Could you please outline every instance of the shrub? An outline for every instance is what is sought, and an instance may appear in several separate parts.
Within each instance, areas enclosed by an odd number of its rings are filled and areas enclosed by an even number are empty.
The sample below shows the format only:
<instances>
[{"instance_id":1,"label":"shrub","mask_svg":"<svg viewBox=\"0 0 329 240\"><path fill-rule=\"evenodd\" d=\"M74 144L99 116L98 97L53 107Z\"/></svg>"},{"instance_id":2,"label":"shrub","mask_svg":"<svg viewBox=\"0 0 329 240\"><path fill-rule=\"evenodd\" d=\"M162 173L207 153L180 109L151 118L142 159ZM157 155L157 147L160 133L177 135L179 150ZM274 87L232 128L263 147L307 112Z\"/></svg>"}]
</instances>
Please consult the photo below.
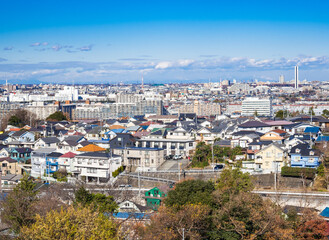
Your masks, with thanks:
<instances>
[{"instance_id":1,"label":"shrub","mask_svg":"<svg viewBox=\"0 0 329 240\"><path fill-rule=\"evenodd\" d=\"M314 178L316 173L316 169L312 168L307 168L293 167L283 166L281 170L281 174L282 176L293 177L304 177L308 179L312 179Z\"/></svg>"},{"instance_id":2,"label":"shrub","mask_svg":"<svg viewBox=\"0 0 329 240\"><path fill-rule=\"evenodd\" d=\"M121 166L113 172L112 171L112 175L114 178L118 176L120 173L124 171L124 167L122 166Z\"/></svg>"}]
</instances>

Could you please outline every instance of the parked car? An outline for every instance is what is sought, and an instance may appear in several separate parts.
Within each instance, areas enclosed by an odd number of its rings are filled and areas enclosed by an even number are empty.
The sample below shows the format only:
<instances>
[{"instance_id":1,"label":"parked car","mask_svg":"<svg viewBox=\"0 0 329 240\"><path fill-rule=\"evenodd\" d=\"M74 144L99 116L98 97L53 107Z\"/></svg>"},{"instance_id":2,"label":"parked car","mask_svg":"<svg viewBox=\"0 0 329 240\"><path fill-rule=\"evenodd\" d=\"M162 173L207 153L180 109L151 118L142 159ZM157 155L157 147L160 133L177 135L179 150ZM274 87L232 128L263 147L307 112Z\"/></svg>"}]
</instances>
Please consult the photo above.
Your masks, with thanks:
<instances>
[{"instance_id":1,"label":"parked car","mask_svg":"<svg viewBox=\"0 0 329 240\"><path fill-rule=\"evenodd\" d=\"M182 159L182 156L178 154L177 154L175 155L174 155L173 159L176 160Z\"/></svg>"},{"instance_id":2,"label":"parked car","mask_svg":"<svg viewBox=\"0 0 329 240\"><path fill-rule=\"evenodd\" d=\"M174 156L172 155L167 155L166 157L165 155L165 160L169 160L173 159Z\"/></svg>"},{"instance_id":3,"label":"parked car","mask_svg":"<svg viewBox=\"0 0 329 240\"><path fill-rule=\"evenodd\" d=\"M226 166L222 164L218 164L214 166L214 170L219 170L224 168Z\"/></svg>"}]
</instances>

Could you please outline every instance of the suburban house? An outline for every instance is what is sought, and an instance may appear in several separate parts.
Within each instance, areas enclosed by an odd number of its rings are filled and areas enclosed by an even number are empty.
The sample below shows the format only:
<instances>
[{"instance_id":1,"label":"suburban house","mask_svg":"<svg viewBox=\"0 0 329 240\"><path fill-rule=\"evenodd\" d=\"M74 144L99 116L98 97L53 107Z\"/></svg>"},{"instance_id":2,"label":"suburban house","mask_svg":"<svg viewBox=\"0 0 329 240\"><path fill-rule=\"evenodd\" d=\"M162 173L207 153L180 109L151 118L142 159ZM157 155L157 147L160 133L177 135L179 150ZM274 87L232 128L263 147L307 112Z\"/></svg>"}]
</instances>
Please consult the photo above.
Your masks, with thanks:
<instances>
[{"instance_id":1,"label":"suburban house","mask_svg":"<svg viewBox=\"0 0 329 240\"><path fill-rule=\"evenodd\" d=\"M28 163L30 162L32 149L28 148L9 148L10 157L18 162L23 163Z\"/></svg>"},{"instance_id":2,"label":"suburban house","mask_svg":"<svg viewBox=\"0 0 329 240\"><path fill-rule=\"evenodd\" d=\"M9 157L4 157L6 158L0 158L0 162L1 166L0 170L2 174L2 175L13 174L19 175L23 174L22 169L18 166L18 162L15 160Z\"/></svg>"},{"instance_id":3,"label":"suburban house","mask_svg":"<svg viewBox=\"0 0 329 240\"><path fill-rule=\"evenodd\" d=\"M265 172L280 172L282 167L284 166L286 162L287 156L286 152L282 146L276 143L273 143L265 147L255 154L255 166L256 170L262 170Z\"/></svg>"},{"instance_id":4,"label":"suburban house","mask_svg":"<svg viewBox=\"0 0 329 240\"><path fill-rule=\"evenodd\" d=\"M158 148L146 148L134 147L132 148L117 148L113 149L113 153L119 155L123 156L123 165L127 167L128 168L125 169L130 170L138 168L139 171L155 171L164 161L164 149Z\"/></svg>"},{"instance_id":5,"label":"suburban house","mask_svg":"<svg viewBox=\"0 0 329 240\"><path fill-rule=\"evenodd\" d=\"M35 150L36 149L45 148L57 148L57 146L60 141L57 137L47 137L45 138L41 138L36 141L34 145Z\"/></svg>"},{"instance_id":6,"label":"suburban house","mask_svg":"<svg viewBox=\"0 0 329 240\"><path fill-rule=\"evenodd\" d=\"M271 130L272 128L272 126L263 122L259 121L248 121L238 126L238 130L241 131L256 131L261 133L265 133Z\"/></svg>"},{"instance_id":7,"label":"suburban house","mask_svg":"<svg viewBox=\"0 0 329 240\"><path fill-rule=\"evenodd\" d=\"M82 177L86 179L86 183L91 182L96 182L98 183L102 182L106 182L112 177L112 173L119 168L122 164L122 160L121 156L116 155L109 153L97 151L92 152L85 152L74 157L73 160L74 171L73 172L76 177Z\"/></svg>"},{"instance_id":8,"label":"suburban house","mask_svg":"<svg viewBox=\"0 0 329 240\"><path fill-rule=\"evenodd\" d=\"M128 200L125 201L118 204L118 211L121 212L127 212L140 213L144 212L149 208L141 205Z\"/></svg>"},{"instance_id":9,"label":"suburban house","mask_svg":"<svg viewBox=\"0 0 329 240\"><path fill-rule=\"evenodd\" d=\"M309 145L307 144L299 144L293 147L292 148L290 152L291 166L292 167L309 167L314 168L319 166L320 164L320 153L319 151L315 149L311 149Z\"/></svg>"},{"instance_id":10,"label":"suburban house","mask_svg":"<svg viewBox=\"0 0 329 240\"><path fill-rule=\"evenodd\" d=\"M145 196L144 197L146 202L146 206L152 208L153 210L157 210L161 204L163 200L167 195L167 193L169 189L168 187L163 185L163 186L158 188L158 187L153 188L148 191L145 192Z\"/></svg>"},{"instance_id":11,"label":"suburban house","mask_svg":"<svg viewBox=\"0 0 329 240\"><path fill-rule=\"evenodd\" d=\"M73 159L77 154L70 152L68 152L62 155L57 159L58 161L58 169L64 169L68 172L70 172L74 171L73 160Z\"/></svg>"},{"instance_id":12,"label":"suburban house","mask_svg":"<svg viewBox=\"0 0 329 240\"><path fill-rule=\"evenodd\" d=\"M285 131L281 130L274 130L266 133L262 136L260 138L261 141L271 141L276 142L280 144L282 144L284 139L284 135Z\"/></svg>"},{"instance_id":13,"label":"suburban house","mask_svg":"<svg viewBox=\"0 0 329 240\"><path fill-rule=\"evenodd\" d=\"M171 155L180 155L184 157L190 156L193 152L196 146L196 142L189 132L188 132L183 128L179 127L168 131L166 130L160 129L146 136L142 136L139 140L138 138L136 143L137 147L146 148L160 148L164 149L166 156Z\"/></svg>"},{"instance_id":14,"label":"suburban house","mask_svg":"<svg viewBox=\"0 0 329 240\"><path fill-rule=\"evenodd\" d=\"M61 155L62 157L62 153L56 152L52 152L46 156L46 174L52 174L57 171L58 171L59 167L58 159Z\"/></svg>"},{"instance_id":15,"label":"suburban house","mask_svg":"<svg viewBox=\"0 0 329 240\"><path fill-rule=\"evenodd\" d=\"M42 149L37 149L32 152L31 157L31 165L32 167L31 172L31 176L35 178L42 178L46 172L46 167L47 155L51 154L52 152L56 151L56 148L40 148Z\"/></svg>"},{"instance_id":16,"label":"suburban house","mask_svg":"<svg viewBox=\"0 0 329 240\"><path fill-rule=\"evenodd\" d=\"M31 132L27 131L26 131L20 130L22 131L17 131L12 134L7 140L8 143L16 141L24 143L27 142L34 142L35 140L35 134Z\"/></svg>"}]
</instances>

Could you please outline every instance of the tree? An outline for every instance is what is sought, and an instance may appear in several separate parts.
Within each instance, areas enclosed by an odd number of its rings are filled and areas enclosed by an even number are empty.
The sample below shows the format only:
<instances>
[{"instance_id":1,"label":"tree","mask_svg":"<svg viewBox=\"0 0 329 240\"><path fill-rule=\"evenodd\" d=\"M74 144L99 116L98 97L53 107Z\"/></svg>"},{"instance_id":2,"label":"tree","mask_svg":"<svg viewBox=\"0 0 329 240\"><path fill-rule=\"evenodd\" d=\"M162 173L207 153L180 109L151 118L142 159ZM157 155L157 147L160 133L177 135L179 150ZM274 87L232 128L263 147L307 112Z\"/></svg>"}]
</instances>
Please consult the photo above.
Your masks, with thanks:
<instances>
[{"instance_id":1,"label":"tree","mask_svg":"<svg viewBox=\"0 0 329 240\"><path fill-rule=\"evenodd\" d=\"M56 239L65 239L69 240L80 239L91 239L95 240L110 239L124 239L121 235L119 226L110 219L102 214L90 208L75 207L71 206L64 210L58 211L51 210L45 217L38 215L36 217L36 222L30 227L24 226L21 231L21 239L24 240L37 239L41 240Z\"/></svg>"},{"instance_id":2,"label":"tree","mask_svg":"<svg viewBox=\"0 0 329 240\"><path fill-rule=\"evenodd\" d=\"M192 159L192 167L204 167L209 165L209 162L208 162L211 155L211 146L206 144L205 142L199 142L196 147L195 153Z\"/></svg>"},{"instance_id":3,"label":"tree","mask_svg":"<svg viewBox=\"0 0 329 240\"><path fill-rule=\"evenodd\" d=\"M51 121L60 121L67 120L67 117L62 113L64 112L58 111L50 115L46 118L46 120Z\"/></svg>"},{"instance_id":4,"label":"tree","mask_svg":"<svg viewBox=\"0 0 329 240\"><path fill-rule=\"evenodd\" d=\"M14 115L10 116L10 117L8 121L8 125L12 125L17 127L21 126L22 122L23 121L16 116L17 115Z\"/></svg>"},{"instance_id":5,"label":"tree","mask_svg":"<svg viewBox=\"0 0 329 240\"><path fill-rule=\"evenodd\" d=\"M168 192L168 195L165 201L166 206L174 207L175 208L179 208L184 205L189 204L201 204L211 206L213 205L213 200L212 193L215 189L213 182L209 181L208 182L200 180L189 180L176 184L175 189Z\"/></svg>"},{"instance_id":6,"label":"tree","mask_svg":"<svg viewBox=\"0 0 329 240\"><path fill-rule=\"evenodd\" d=\"M329 233L329 226L327 222L325 220L321 219L312 219L308 221L307 221L299 226L296 231L297 238L300 239L314 240L317 239L328 239Z\"/></svg>"},{"instance_id":7,"label":"tree","mask_svg":"<svg viewBox=\"0 0 329 240\"><path fill-rule=\"evenodd\" d=\"M251 180L249 173L242 173L240 169L236 168L237 169L224 169L221 174L218 180L216 185L216 189L220 192L221 195L230 194L237 194L240 192L247 192L251 191L254 187L254 186Z\"/></svg>"},{"instance_id":8,"label":"tree","mask_svg":"<svg viewBox=\"0 0 329 240\"><path fill-rule=\"evenodd\" d=\"M91 193L84 188L85 187L80 187L76 193L75 194L75 202L76 204L80 204L84 207L92 206L96 210L103 213L112 213L116 210L118 206L114 200L113 196L107 196L103 194L98 193L96 194Z\"/></svg>"},{"instance_id":9,"label":"tree","mask_svg":"<svg viewBox=\"0 0 329 240\"><path fill-rule=\"evenodd\" d=\"M322 114L323 116L328 118L329 116L329 110L325 109L326 110L323 110Z\"/></svg>"},{"instance_id":10,"label":"tree","mask_svg":"<svg viewBox=\"0 0 329 240\"><path fill-rule=\"evenodd\" d=\"M145 227L141 226L137 230L141 239L146 240L155 240L159 239L166 240L171 240L182 239L184 230L184 239L206 239L208 232L210 224L209 217L210 209L208 206L197 204L187 204L182 207L179 211L176 211L171 208L165 207L160 207L158 213L153 215L150 222Z\"/></svg>"},{"instance_id":11,"label":"tree","mask_svg":"<svg viewBox=\"0 0 329 240\"><path fill-rule=\"evenodd\" d=\"M286 110L281 110L277 111L277 112L275 116L277 118L284 119L286 115L287 118L289 116L289 112Z\"/></svg>"},{"instance_id":12,"label":"tree","mask_svg":"<svg viewBox=\"0 0 329 240\"><path fill-rule=\"evenodd\" d=\"M214 213L213 221L216 228L211 234L213 239L270 239L284 239L288 240L293 239L293 230L286 222L281 211L281 209L269 200L264 200L258 195L248 192L238 192L240 193L230 195L230 200L228 201L218 203L221 207Z\"/></svg>"},{"instance_id":13,"label":"tree","mask_svg":"<svg viewBox=\"0 0 329 240\"><path fill-rule=\"evenodd\" d=\"M33 113L24 109L17 109L19 110L14 110L7 113L5 117L4 117L1 125L1 129L5 129L7 126L8 125L12 125L18 127L22 127L26 125L35 126L37 122L36 116L35 113Z\"/></svg>"},{"instance_id":14,"label":"tree","mask_svg":"<svg viewBox=\"0 0 329 240\"><path fill-rule=\"evenodd\" d=\"M258 114L257 109L254 113L254 116L257 117L258 117Z\"/></svg>"},{"instance_id":15,"label":"tree","mask_svg":"<svg viewBox=\"0 0 329 240\"><path fill-rule=\"evenodd\" d=\"M31 179L29 179L27 175L24 175L22 179L8 196L4 202L2 203L2 207L1 218L3 222L9 224L15 232L19 232L19 229L24 226L29 226L34 222L34 218L36 213L37 195L38 192L34 190L36 184L33 183Z\"/></svg>"}]
</instances>

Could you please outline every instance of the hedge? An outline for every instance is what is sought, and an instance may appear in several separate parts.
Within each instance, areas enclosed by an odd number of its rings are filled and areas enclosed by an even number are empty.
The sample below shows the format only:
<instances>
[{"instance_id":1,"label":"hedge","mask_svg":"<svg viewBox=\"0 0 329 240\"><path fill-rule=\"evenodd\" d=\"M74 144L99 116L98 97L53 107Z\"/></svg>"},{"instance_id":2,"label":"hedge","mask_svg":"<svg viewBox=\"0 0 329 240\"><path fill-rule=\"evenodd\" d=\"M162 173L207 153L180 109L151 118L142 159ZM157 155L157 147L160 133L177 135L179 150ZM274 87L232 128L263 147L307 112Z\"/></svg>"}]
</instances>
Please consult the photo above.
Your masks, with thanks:
<instances>
[{"instance_id":1,"label":"hedge","mask_svg":"<svg viewBox=\"0 0 329 240\"><path fill-rule=\"evenodd\" d=\"M121 166L113 172L112 171L112 175L114 178L118 176L120 173L124 171L124 167L122 166Z\"/></svg>"},{"instance_id":2,"label":"hedge","mask_svg":"<svg viewBox=\"0 0 329 240\"><path fill-rule=\"evenodd\" d=\"M282 176L291 177L304 177L308 179L312 179L315 177L316 173L317 170L314 168L307 168L293 167L283 166L281 170L281 174Z\"/></svg>"}]
</instances>

